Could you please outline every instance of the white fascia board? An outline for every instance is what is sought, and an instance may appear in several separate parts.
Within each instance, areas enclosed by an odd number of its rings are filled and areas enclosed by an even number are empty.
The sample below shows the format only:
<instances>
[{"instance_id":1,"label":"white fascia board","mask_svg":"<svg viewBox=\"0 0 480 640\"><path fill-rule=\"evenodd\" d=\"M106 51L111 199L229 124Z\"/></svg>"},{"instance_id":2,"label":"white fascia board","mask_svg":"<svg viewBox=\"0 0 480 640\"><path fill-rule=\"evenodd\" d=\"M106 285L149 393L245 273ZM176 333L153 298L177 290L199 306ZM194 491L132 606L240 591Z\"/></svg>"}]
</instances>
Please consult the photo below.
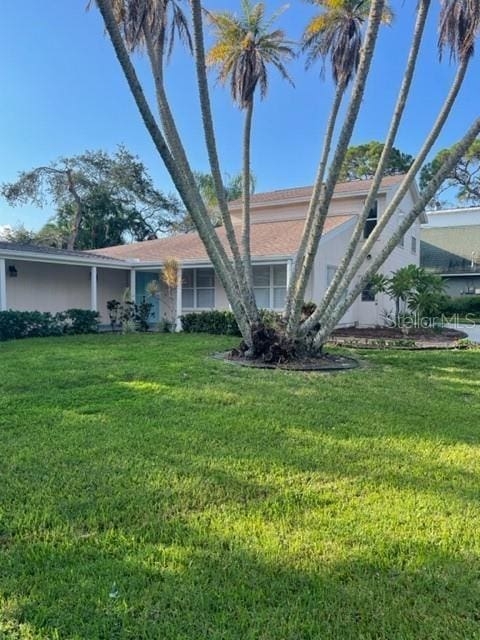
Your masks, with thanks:
<instances>
[{"instance_id":1,"label":"white fascia board","mask_svg":"<svg viewBox=\"0 0 480 640\"><path fill-rule=\"evenodd\" d=\"M308 204L310 201L310 197L302 197L273 200L251 203L250 208L253 209L268 208L282 206L301 204ZM368 195L368 188L354 191L335 193L332 198L332 202L338 199L341 199ZM379 194L386 194L391 187L383 186L378 191ZM241 211L242 209L241 205L230 206L228 208L232 211Z\"/></svg>"},{"instance_id":2,"label":"white fascia board","mask_svg":"<svg viewBox=\"0 0 480 640\"><path fill-rule=\"evenodd\" d=\"M285 255L252 256L252 264L276 264L274 263L282 264L287 262L293 258L295 254L287 254ZM201 260L189 260L179 261L180 265L185 268L193 268L198 267L211 266L211 263L209 259L205 259Z\"/></svg>"},{"instance_id":3,"label":"white fascia board","mask_svg":"<svg viewBox=\"0 0 480 640\"><path fill-rule=\"evenodd\" d=\"M126 261L121 262L117 260L111 260L99 258L97 259L90 256L83 257L79 256L69 256L22 251L18 251L6 249L0 249L0 257L10 260L17 260L31 262L39 262L53 264L61 264L75 266L93 266L117 269L130 269L130 263Z\"/></svg>"},{"instance_id":4,"label":"white fascia board","mask_svg":"<svg viewBox=\"0 0 480 640\"><path fill-rule=\"evenodd\" d=\"M455 273L451 274L447 272L448 273L441 273L437 274L443 277L447 277L451 278L460 277L466 277L470 278L475 277L480 278L480 271L476 272L470 272L464 271L466 272L459 273Z\"/></svg>"}]
</instances>

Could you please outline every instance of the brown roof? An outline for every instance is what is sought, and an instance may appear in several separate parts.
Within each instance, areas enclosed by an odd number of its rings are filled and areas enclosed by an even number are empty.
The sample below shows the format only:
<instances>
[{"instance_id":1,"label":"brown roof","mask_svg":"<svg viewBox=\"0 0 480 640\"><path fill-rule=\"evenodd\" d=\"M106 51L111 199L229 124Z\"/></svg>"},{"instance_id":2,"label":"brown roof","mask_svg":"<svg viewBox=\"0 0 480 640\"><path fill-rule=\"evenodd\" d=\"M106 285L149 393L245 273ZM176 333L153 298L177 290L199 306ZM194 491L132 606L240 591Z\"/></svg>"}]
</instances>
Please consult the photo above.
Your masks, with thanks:
<instances>
[{"instance_id":1,"label":"brown roof","mask_svg":"<svg viewBox=\"0 0 480 640\"><path fill-rule=\"evenodd\" d=\"M95 251L101 255L125 259L137 259L145 261L161 261L172 256L179 260L203 260L209 258L197 233L188 233L159 239L112 247ZM305 221L303 219L251 224L251 251L253 257L292 255L297 251ZM323 233L327 233L349 220L353 216L329 216L326 220ZM218 236L225 247L227 245L224 227L216 229Z\"/></svg>"},{"instance_id":2,"label":"brown roof","mask_svg":"<svg viewBox=\"0 0 480 640\"><path fill-rule=\"evenodd\" d=\"M283 189L253 194L251 197L251 204L268 204L272 202L295 200L305 198L307 201L311 195L313 186L309 186ZM361 191L368 192L373 180L353 180L346 182L338 182L335 188L335 195L354 193ZM404 177L403 173L391 176L387 176L383 178L381 185L383 189L400 183ZM229 203L229 207L234 209L241 206L242 200L238 199Z\"/></svg>"}]
</instances>

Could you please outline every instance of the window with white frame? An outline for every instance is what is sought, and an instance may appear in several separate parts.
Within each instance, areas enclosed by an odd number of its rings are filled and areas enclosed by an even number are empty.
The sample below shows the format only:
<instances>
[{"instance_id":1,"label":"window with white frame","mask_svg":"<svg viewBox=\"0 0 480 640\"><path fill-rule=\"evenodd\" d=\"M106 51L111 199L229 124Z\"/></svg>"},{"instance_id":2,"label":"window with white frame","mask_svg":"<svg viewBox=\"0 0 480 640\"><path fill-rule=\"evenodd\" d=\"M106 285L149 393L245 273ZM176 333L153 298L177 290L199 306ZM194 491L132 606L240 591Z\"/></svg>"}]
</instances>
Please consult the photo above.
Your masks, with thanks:
<instances>
[{"instance_id":1,"label":"window with white frame","mask_svg":"<svg viewBox=\"0 0 480 640\"><path fill-rule=\"evenodd\" d=\"M257 265L253 266L253 285L256 302L259 308L272 309L283 309L285 304L286 289L287 281L287 268L286 264L276 264L274 265Z\"/></svg>"},{"instance_id":2,"label":"window with white frame","mask_svg":"<svg viewBox=\"0 0 480 640\"><path fill-rule=\"evenodd\" d=\"M215 276L213 268L195 268L191 269L182 269L182 309L212 309L215 305Z\"/></svg>"},{"instance_id":3,"label":"window with white frame","mask_svg":"<svg viewBox=\"0 0 480 640\"><path fill-rule=\"evenodd\" d=\"M369 238L377 224L378 220L378 203L376 200L374 206L369 210L368 217L365 223L364 228L364 239Z\"/></svg>"},{"instance_id":4,"label":"window with white frame","mask_svg":"<svg viewBox=\"0 0 480 640\"><path fill-rule=\"evenodd\" d=\"M417 250L417 238L414 236L412 236L411 239L411 250L413 254L416 254Z\"/></svg>"}]
</instances>

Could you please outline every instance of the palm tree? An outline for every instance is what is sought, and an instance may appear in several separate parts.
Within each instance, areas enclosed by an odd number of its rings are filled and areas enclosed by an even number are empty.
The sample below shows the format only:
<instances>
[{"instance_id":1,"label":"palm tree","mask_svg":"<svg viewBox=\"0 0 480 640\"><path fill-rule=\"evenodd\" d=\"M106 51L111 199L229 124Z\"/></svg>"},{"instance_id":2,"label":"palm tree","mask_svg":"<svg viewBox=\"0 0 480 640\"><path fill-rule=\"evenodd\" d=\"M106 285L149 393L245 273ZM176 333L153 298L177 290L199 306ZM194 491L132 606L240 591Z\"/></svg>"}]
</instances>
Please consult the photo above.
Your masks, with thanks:
<instances>
[{"instance_id":1,"label":"palm tree","mask_svg":"<svg viewBox=\"0 0 480 640\"><path fill-rule=\"evenodd\" d=\"M380 235L394 214L440 134L449 116L463 83L471 59L474 53L475 40L480 28L480 0L441 0L438 47L441 58L445 49L450 49L450 58L459 62L457 71L451 87L430 132L424 142L407 174L380 218L373 232L358 253L349 269L345 273L345 265L342 264L343 279L335 281L336 290L330 308L323 303L308 320L306 325L311 325L330 314L340 317L334 306L341 307L341 297L340 292L349 287L364 261L371 252ZM398 229L394 236L398 239L403 235Z\"/></svg>"},{"instance_id":2,"label":"palm tree","mask_svg":"<svg viewBox=\"0 0 480 640\"><path fill-rule=\"evenodd\" d=\"M356 72L359 64L362 41L362 30L370 10L371 0L311 0L313 4L323 9L321 13L313 17L308 24L304 32L302 42L302 50L307 52L307 68L320 59L325 63L326 59L330 59L332 73L335 84L346 88ZM387 5L383 10L382 23L389 24L392 20L392 12Z\"/></svg>"},{"instance_id":3,"label":"palm tree","mask_svg":"<svg viewBox=\"0 0 480 640\"><path fill-rule=\"evenodd\" d=\"M362 45L362 33L364 25L371 13L372 0L312 0L314 5L322 9L321 13L313 17L304 31L302 42L302 50L307 53L306 68L311 67L316 60L322 60L324 66L329 57L335 86L335 93L325 133L321 156L312 192L301 242L294 266L287 298L285 314L289 321L289 326L292 333L300 317L303 293L305 289L308 269L302 269L304 257L307 251L308 240L315 222L320 230L323 225L322 217L317 214L334 131L338 114L346 89L358 70ZM388 24L392 21L392 13L386 4L382 2L381 13L377 16L381 23ZM361 94L358 101L357 113L360 106ZM327 204L324 208L326 217ZM373 42L377 36L375 32Z\"/></svg>"},{"instance_id":4,"label":"palm tree","mask_svg":"<svg viewBox=\"0 0 480 640\"><path fill-rule=\"evenodd\" d=\"M194 173L196 182L211 218L216 227L222 223L219 208L219 201L216 190L213 176L211 174L195 171ZM225 199L229 202L236 200L242 197L243 189L243 176L241 172L232 176L227 174L224 184ZM250 181L250 193L253 194L255 190L255 177L252 173Z\"/></svg>"},{"instance_id":5,"label":"palm tree","mask_svg":"<svg viewBox=\"0 0 480 640\"><path fill-rule=\"evenodd\" d=\"M412 41L404 75L398 95L397 100L385 142L383 148L362 213L358 218L349 246L321 303L317 309L317 316L323 314L347 269L350 264L363 231L364 225L372 208L375 204L376 199L404 112L408 96L410 91L430 6L432 0L420 0L417 6L417 14Z\"/></svg>"},{"instance_id":6,"label":"palm tree","mask_svg":"<svg viewBox=\"0 0 480 640\"><path fill-rule=\"evenodd\" d=\"M249 0L242 0L242 12L240 16L227 12L208 14L215 33L216 42L208 54L206 63L219 69L218 79L223 84L229 81L232 98L245 113L243 140L243 172L242 189L243 209L242 232L242 248L246 278L251 288L252 278L250 247L250 197L251 181L250 158L251 131L255 92L259 89L261 99L266 96L268 85L267 65L271 65L276 68L284 79L292 82L285 67L284 62L294 57L294 52L281 29L270 30L278 14L269 20L265 19L265 7L263 3L252 5Z\"/></svg>"}]
</instances>

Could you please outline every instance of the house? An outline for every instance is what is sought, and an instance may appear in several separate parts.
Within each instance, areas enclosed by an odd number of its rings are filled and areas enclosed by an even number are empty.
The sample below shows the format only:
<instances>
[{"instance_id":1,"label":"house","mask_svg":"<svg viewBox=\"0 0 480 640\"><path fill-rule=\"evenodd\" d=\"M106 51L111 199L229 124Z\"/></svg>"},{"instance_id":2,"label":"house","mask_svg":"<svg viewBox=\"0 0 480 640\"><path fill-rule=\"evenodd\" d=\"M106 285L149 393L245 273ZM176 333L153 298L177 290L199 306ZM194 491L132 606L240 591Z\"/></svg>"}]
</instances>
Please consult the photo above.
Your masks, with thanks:
<instances>
[{"instance_id":1,"label":"house","mask_svg":"<svg viewBox=\"0 0 480 640\"><path fill-rule=\"evenodd\" d=\"M480 207L440 210L427 213L428 222L422 225L421 232L421 265L427 269L442 276L446 282L446 292L453 297L468 295L480 295Z\"/></svg>"},{"instance_id":2,"label":"house","mask_svg":"<svg viewBox=\"0 0 480 640\"><path fill-rule=\"evenodd\" d=\"M147 300L153 303L151 322L157 322L165 316L173 320L188 312L207 309L227 309L229 305L223 288L196 233L187 233L159 239L118 246L90 252L65 251L46 248L0 243L0 309L35 310L54 312L74 307L98 310L103 324L109 323L106 304L109 299L120 299L127 286L137 302ZM251 241L255 295L259 306L280 311L283 307L292 263L299 245L312 187L302 187L255 194L251 201ZM371 184L366 180L338 183L334 194L306 294L306 300L319 301L338 267ZM374 325L383 323L384 315L393 305L385 295L374 295L368 287L348 311L342 320L341 324ZM413 226L385 263L383 271L387 273L408 264L419 262L420 221ZM385 177L382 182L377 201L365 226L364 237L368 237L402 180L402 175ZM173 257L179 262L182 286L173 292L174 304L169 303L171 296L159 276L165 260ZM418 197L417 187L413 185L404 198L396 214L379 239L373 253L379 250L404 213L408 212ZM239 230L241 222L241 201L235 201L230 204L234 223ZM159 294L152 297L148 285L154 280L159 282ZM218 228L216 232L222 242L226 244L224 228Z\"/></svg>"}]
</instances>

